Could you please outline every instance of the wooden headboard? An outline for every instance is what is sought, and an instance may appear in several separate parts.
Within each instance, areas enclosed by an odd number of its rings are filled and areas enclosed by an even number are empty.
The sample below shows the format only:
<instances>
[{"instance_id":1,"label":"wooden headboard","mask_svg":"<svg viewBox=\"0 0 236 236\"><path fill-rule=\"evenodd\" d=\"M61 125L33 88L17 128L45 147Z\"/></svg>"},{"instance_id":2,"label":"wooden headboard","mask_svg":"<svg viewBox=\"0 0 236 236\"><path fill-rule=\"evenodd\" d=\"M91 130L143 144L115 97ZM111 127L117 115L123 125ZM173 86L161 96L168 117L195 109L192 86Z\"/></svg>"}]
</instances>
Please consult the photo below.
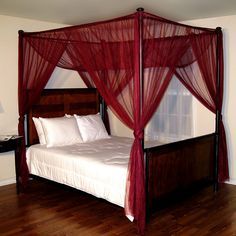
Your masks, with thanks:
<instances>
[{"instance_id":1,"label":"wooden headboard","mask_svg":"<svg viewBox=\"0 0 236 236\"><path fill-rule=\"evenodd\" d=\"M82 115L95 114L100 111L100 98L99 94L97 90L92 88L82 88L78 89L45 89L41 95L40 99L37 103L33 105L27 116L27 145L31 145L34 144L39 143L37 133L33 122L32 117L42 117L46 118L63 116L66 114L72 114L70 115L77 114Z\"/></svg>"}]
</instances>

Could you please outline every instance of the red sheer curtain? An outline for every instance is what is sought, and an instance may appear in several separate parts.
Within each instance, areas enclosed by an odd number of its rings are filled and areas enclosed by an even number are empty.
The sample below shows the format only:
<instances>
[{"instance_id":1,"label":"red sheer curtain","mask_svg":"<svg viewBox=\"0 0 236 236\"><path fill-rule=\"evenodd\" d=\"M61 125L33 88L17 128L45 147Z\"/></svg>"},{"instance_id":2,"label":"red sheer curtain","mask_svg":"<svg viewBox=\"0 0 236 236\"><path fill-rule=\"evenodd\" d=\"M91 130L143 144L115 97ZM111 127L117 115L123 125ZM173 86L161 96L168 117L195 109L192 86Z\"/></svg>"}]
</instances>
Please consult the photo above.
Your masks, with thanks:
<instances>
[{"instance_id":1,"label":"red sheer curtain","mask_svg":"<svg viewBox=\"0 0 236 236\"><path fill-rule=\"evenodd\" d=\"M143 136L143 129L155 111L173 75L175 67L180 55L184 54L189 45L182 40L175 40L176 28L170 24L157 22L156 19L144 18L146 15L141 12L135 14L135 18L125 18L115 22L104 23L86 28L82 28L73 35L73 40L78 42L69 44L66 50L66 54L76 67L84 67L80 72L87 81L93 81L98 90L114 113L129 127L134 130L134 135L135 139L131 151L130 160L128 170L125 209L127 215L132 215L137 220L140 233L144 232L145 224L146 201L145 200L145 179L143 149L141 143ZM140 65L140 43L142 43L143 51L143 64ZM140 17L142 17L142 24L143 40L140 42ZM140 66L144 68L140 75ZM182 34L182 29L177 33Z\"/></svg>"},{"instance_id":2,"label":"red sheer curtain","mask_svg":"<svg viewBox=\"0 0 236 236\"><path fill-rule=\"evenodd\" d=\"M79 72L89 81L93 82L108 105L127 126L134 130L135 140L132 147L130 155L130 160L128 169L127 186L125 209L126 215L131 215L138 223L138 228L140 233L144 233L145 223L146 202L145 199L145 180L143 152L141 144L141 140L143 137L143 128L141 123L140 96L140 88L139 83L140 79L139 70L139 38L139 14L137 13L134 18L126 18L118 21L101 24L95 27L91 27L81 30L76 35L76 41L81 42L75 45L70 44L67 50L71 60L83 65L85 71Z\"/></svg>"},{"instance_id":3,"label":"red sheer curtain","mask_svg":"<svg viewBox=\"0 0 236 236\"><path fill-rule=\"evenodd\" d=\"M24 124L24 117L34 102L36 102L50 77L57 64L58 60L60 59L65 47L64 43L48 40L50 39L44 40L41 38L28 37L20 31L19 34L19 72L18 91L19 123L18 125L19 135L25 137ZM23 188L26 184L28 179L28 169L26 164L25 149L25 144L23 140L22 147L20 169L20 176Z\"/></svg>"},{"instance_id":4,"label":"red sheer curtain","mask_svg":"<svg viewBox=\"0 0 236 236\"><path fill-rule=\"evenodd\" d=\"M220 115L219 118L219 132L218 130L220 136L219 141L220 142L219 149L219 167L218 180L221 182L225 181L229 179L228 163L227 152L226 139L224 125L222 119L222 112L223 90L223 52L222 33L220 29L216 29L216 33L211 33L200 35L196 37L192 37L190 42L191 46L191 50L189 50L179 62L179 67L176 68L176 74L179 79L194 96L206 107L214 113L218 111ZM186 61L186 60L192 58L193 63L189 64ZM188 60L190 62L192 60Z\"/></svg>"},{"instance_id":5,"label":"red sheer curtain","mask_svg":"<svg viewBox=\"0 0 236 236\"><path fill-rule=\"evenodd\" d=\"M216 103L216 48L219 47L220 68L223 68L222 49L219 42L217 46L215 30L187 26L166 20L162 18L143 12L138 12L134 14L108 21L35 33L27 33L20 37L19 58L19 112L20 116L19 133L24 135L23 122L23 117L30 107L38 98L53 71L56 66L77 71L88 87L96 87L108 105L121 121L134 131L134 142L131 150L127 176L127 181L125 203L125 211L127 215L132 215L138 224L139 233L144 234L146 205L145 194L145 176L144 159L142 145L144 127L152 116L158 106L165 91L172 77L175 73L181 81L203 104L213 111L222 107L223 87L221 85L220 98ZM24 170L28 170L23 152L21 177ZM222 79L220 81L223 85L223 69L219 71ZM225 165L226 172L227 155L221 165ZM221 123L221 134L223 137L223 123Z\"/></svg>"}]
</instances>

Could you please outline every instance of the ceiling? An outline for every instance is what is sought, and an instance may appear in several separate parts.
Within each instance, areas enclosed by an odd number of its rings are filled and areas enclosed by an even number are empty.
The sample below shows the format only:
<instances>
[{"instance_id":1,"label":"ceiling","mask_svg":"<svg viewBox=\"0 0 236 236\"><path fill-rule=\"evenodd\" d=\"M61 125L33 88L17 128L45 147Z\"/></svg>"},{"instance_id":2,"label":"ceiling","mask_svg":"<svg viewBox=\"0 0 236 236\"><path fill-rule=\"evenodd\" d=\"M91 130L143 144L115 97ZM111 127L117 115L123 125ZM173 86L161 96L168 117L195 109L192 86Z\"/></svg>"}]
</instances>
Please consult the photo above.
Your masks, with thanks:
<instances>
[{"instance_id":1,"label":"ceiling","mask_svg":"<svg viewBox=\"0 0 236 236\"><path fill-rule=\"evenodd\" d=\"M71 25L75 25L109 19L133 13L138 7L143 7L145 11L174 21L181 21L195 19L231 15L236 15L236 0L0 0L0 15L6 15L25 18Z\"/></svg>"}]
</instances>

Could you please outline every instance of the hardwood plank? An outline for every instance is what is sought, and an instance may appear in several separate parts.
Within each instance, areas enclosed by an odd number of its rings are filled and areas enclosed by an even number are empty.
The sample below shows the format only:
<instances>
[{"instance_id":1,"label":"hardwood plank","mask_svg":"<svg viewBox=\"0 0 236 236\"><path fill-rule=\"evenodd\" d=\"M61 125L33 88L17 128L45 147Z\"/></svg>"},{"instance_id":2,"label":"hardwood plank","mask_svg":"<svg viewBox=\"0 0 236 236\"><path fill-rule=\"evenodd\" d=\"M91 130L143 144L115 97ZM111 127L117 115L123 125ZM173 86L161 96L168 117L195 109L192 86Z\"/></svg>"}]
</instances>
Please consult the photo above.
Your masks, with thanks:
<instances>
[{"instance_id":1,"label":"hardwood plank","mask_svg":"<svg viewBox=\"0 0 236 236\"><path fill-rule=\"evenodd\" d=\"M128 221L124 215L123 209L107 202L71 188L46 181L38 180L32 180L26 193L18 195L16 193L15 184L0 187L0 235L25 235L44 235L95 236L99 235L108 236L137 236L135 224ZM183 201L171 205L153 214L147 226L146 235L151 236L186 235L186 236L197 235L216 235L229 236L236 235L236 186L223 184L218 193L214 193L211 187L205 189Z\"/></svg>"}]
</instances>

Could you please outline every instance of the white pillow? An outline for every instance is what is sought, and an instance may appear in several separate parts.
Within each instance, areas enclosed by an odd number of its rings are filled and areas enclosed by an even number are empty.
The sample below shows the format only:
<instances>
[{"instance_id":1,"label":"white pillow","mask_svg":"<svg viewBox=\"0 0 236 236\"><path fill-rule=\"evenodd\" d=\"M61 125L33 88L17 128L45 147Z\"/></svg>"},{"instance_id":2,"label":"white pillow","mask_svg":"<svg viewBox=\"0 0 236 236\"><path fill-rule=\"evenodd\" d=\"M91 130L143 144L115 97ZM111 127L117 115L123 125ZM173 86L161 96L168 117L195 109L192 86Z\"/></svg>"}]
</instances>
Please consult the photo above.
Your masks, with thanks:
<instances>
[{"instance_id":1,"label":"white pillow","mask_svg":"<svg viewBox=\"0 0 236 236\"><path fill-rule=\"evenodd\" d=\"M79 129L81 136L84 142L92 141L101 139L105 139L110 138L110 137L107 132L99 113L98 114L92 115L82 116L74 115L74 116L76 119Z\"/></svg>"},{"instance_id":2,"label":"white pillow","mask_svg":"<svg viewBox=\"0 0 236 236\"><path fill-rule=\"evenodd\" d=\"M69 118L65 117L59 117L55 118L39 118L42 124L43 129L44 131L47 147L59 146L70 145L75 143L82 142L82 141L76 121L77 120L73 117Z\"/></svg>"},{"instance_id":3,"label":"white pillow","mask_svg":"<svg viewBox=\"0 0 236 236\"><path fill-rule=\"evenodd\" d=\"M45 136L44 133L42 125L40 120L39 119L39 118L34 117L32 118L37 132L39 140L39 143L42 145L46 144Z\"/></svg>"}]
</instances>

